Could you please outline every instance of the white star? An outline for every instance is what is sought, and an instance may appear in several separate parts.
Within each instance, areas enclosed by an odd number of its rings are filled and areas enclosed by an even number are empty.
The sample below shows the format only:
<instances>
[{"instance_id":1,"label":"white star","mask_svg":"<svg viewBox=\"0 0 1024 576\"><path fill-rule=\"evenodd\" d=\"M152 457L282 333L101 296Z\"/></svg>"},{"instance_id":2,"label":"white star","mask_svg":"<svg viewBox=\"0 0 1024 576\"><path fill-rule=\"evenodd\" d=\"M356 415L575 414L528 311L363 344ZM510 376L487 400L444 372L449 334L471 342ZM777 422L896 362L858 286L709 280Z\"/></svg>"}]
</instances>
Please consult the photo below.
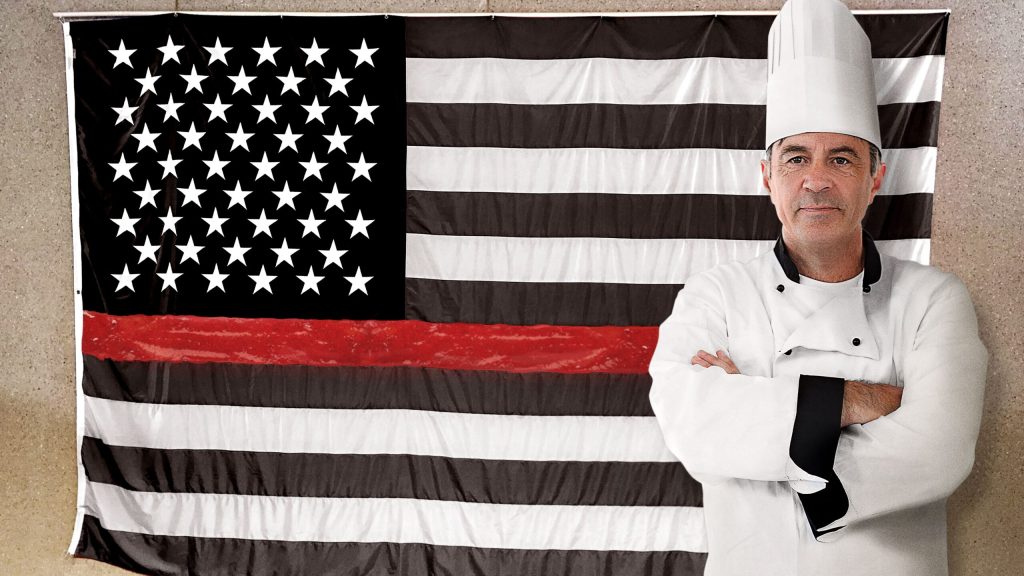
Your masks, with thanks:
<instances>
[{"instance_id":1,"label":"white star","mask_svg":"<svg viewBox=\"0 0 1024 576\"><path fill-rule=\"evenodd\" d=\"M272 234L270 230L271 225L276 222L276 219L272 219L266 218L265 209L261 212L260 217L255 219L250 218L249 221L255 226L255 230L253 234L253 238L263 233L272 238Z\"/></svg>"},{"instance_id":2,"label":"white star","mask_svg":"<svg viewBox=\"0 0 1024 576\"><path fill-rule=\"evenodd\" d=\"M281 141L279 152L283 151L286 148L290 148L297 152L297 141L303 134L293 134L289 126L286 125L286 129L284 133L273 135Z\"/></svg>"},{"instance_id":3,"label":"white star","mask_svg":"<svg viewBox=\"0 0 1024 576\"><path fill-rule=\"evenodd\" d=\"M207 132L200 132L196 131L195 122L192 122L190 129L187 131L178 131L179 134L185 138L182 148L183 151L192 145L202 152L201 143L201 139Z\"/></svg>"},{"instance_id":4,"label":"white star","mask_svg":"<svg viewBox=\"0 0 1024 576\"><path fill-rule=\"evenodd\" d=\"M211 65L215 62L219 61L227 65L226 54L233 48L229 47L223 47L220 42L219 38L218 36L213 47L202 47L210 53L210 57L209 64Z\"/></svg>"},{"instance_id":5,"label":"white star","mask_svg":"<svg viewBox=\"0 0 1024 576\"><path fill-rule=\"evenodd\" d=\"M137 218L129 218L126 209L124 209L122 217L118 218L111 218L111 221L118 225L118 230L115 236L119 236L123 233L127 232L132 234L133 237L135 237L134 225L141 219Z\"/></svg>"},{"instance_id":6,"label":"white star","mask_svg":"<svg viewBox=\"0 0 1024 576\"><path fill-rule=\"evenodd\" d=\"M311 157L309 161L305 162L300 161L299 164L305 168L305 174L303 180L307 179L313 174L318 180L322 180L320 172L327 163L319 162L317 160L314 152L311 152Z\"/></svg>"},{"instance_id":7,"label":"white star","mask_svg":"<svg viewBox=\"0 0 1024 576\"><path fill-rule=\"evenodd\" d=\"M165 124L172 116L176 121L180 121L177 111L184 103L175 103L172 95L168 94L168 102L164 104L158 104L156 105L163 109L165 114L164 120Z\"/></svg>"},{"instance_id":8,"label":"white star","mask_svg":"<svg viewBox=\"0 0 1024 576\"><path fill-rule=\"evenodd\" d=\"M251 162L253 166L257 168L258 172L254 180L258 180L261 176L266 176L273 180L274 180L273 169L278 163L269 161L266 152L264 152L262 160L258 162Z\"/></svg>"},{"instance_id":9,"label":"white star","mask_svg":"<svg viewBox=\"0 0 1024 576\"><path fill-rule=\"evenodd\" d=\"M280 248L271 248L272 251L275 252L278 258L275 266L280 266L282 262L286 262L290 266L294 267L294 263L292 261L292 255L299 250L297 249L288 247L287 240L284 239Z\"/></svg>"},{"instance_id":10,"label":"white star","mask_svg":"<svg viewBox=\"0 0 1024 576\"><path fill-rule=\"evenodd\" d=\"M166 160L159 160L158 163L165 169L161 178L164 179L170 174L177 178L176 167L181 161L172 158L170 149Z\"/></svg>"},{"instance_id":11,"label":"white star","mask_svg":"<svg viewBox=\"0 0 1024 576\"><path fill-rule=\"evenodd\" d=\"M289 68L288 76L276 76L282 83L281 95L288 91L293 91L296 95L300 94L298 86L305 78L295 76L292 68Z\"/></svg>"},{"instance_id":12,"label":"white star","mask_svg":"<svg viewBox=\"0 0 1024 576\"><path fill-rule=\"evenodd\" d=\"M231 161L227 160L220 161L218 153L215 151L213 158L210 160L203 160L204 164L207 164L208 170L207 181L215 175L219 176L221 179L225 179L224 168Z\"/></svg>"},{"instance_id":13,"label":"white star","mask_svg":"<svg viewBox=\"0 0 1024 576\"><path fill-rule=\"evenodd\" d=\"M182 275L182 273L175 273L171 268L170 262L168 263L164 272L157 272L157 276L161 278L163 282L161 290L165 290L169 287L177 292L176 279Z\"/></svg>"},{"instance_id":14,"label":"white star","mask_svg":"<svg viewBox=\"0 0 1024 576\"><path fill-rule=\"evenodd\" d=\"M134 121L132 116L139 107L137 106L129 106L127 99L125 97L123 107L111 107L117 114L117 119L115 122L115 126L123 121L133 125Z\"/></svg>"},{"instance_id":15,"label":"white star","mask_svg":"<svg viewBox=\"0 0 1024 576\"><path fill-rule=\"evenodd\" d=\"M210 112L208 122L214 119L219 118L226 122L227 120L225 113L227 109L231 107L231 104L222 104L219 94L213 103L203 103L205 107L207 107Z\"/></svg>"},{"instance_id":16,"label":"white star","mask_svg":"<svg viewBox=\"0 0 1024 576\"><path fill-rule=\"evenodd\" d=\"M343 269L340 258L348 252L345 250L340 250L336 248L336 243L333 239L330 249L326 250L318 250L325 258L325 262L323 266L324 270L330 265L337 265L339 269Z\"/></svg>"},{"instance_id":17,"label":"white star","mask_svg":"<svg viewBox=\"0 0 1024 576\"><path fill-rule=\"evenodd\" d=\"M308 290L312 290L319 295L318 284L323 278L323 276L317 276L313 274L312 267L311 265L306 276L297 276L303 283L303 287L300 293L304 293Z\"/></svg>"},{"instance_id":18,"label":"white star","mask_svg":"<svg viewBox=\"0 0 1024 576\"><path fill-rule=\"evenodd\" d=\"M241 185L239 180L233 192L225 189L224 192L229 195L230 201L228 207L229 209L236 204L240 205L243 209L247 209L245 202L246 197L252 192L250 191L241 190Z\"/></svg>"},{"instance_id":19,"label":"white star","mask_svg":"<svg viewBox=\"0 0 1024 576\"><path fill-rule=\"evenodd\" d=\"M108 163L111 167L115 169L116 173L113 179L115 181L122 177L126 178L130 181L133 181L130 170L138 163L130 163L126 162L124 153L122 153L121 158L117 163Z\"/></svg>"},{"instance_id":20,"label":"white star","mask_svg":"<svg viewBox=\"0 0 1024 576\"><path fill-rule=\"evenodd\" d=\"M274 55L281 47L271 47L269 44L269 38L265 36L265 42L262 48L253 48L260 56L256 66L258 66L264 62L269 62L273 65L276 66L275 56Z\"/></svg>"},{"instance_id":21,"label":"white star","mask_svg":"<svg viewBox=\"0 0 1024 576\"><path fill-rule=\"evenodd\" d=\"M187 82L187 86L185 91L186 95L190 91L194 89L201 93L203 92L201 82L208 77L207 76L197 74L196 66L194 64L190 74L180 74L181 78Z\"/></svg>"},{"instance_id":22,"label":"white star","mask_svg":"<svg viewBox=\"0 0 1024 576\"><path fill-rule=\"evenodd\" d=\"M357 106L350 106L357 114L354 124L358 124L361 120L366 119L372 124L374 123L372 116L373 111L380 106L368 106L366 98L364 95L361 105Z\"/></svg>"},{"instance_id":23,"label":"white star","mask_svg":"<svg viewBox=\"0 0 1024 576\"><path fill-rule=\"evenodd\" d=\"M170 206L168 208L167 215L158 218L163 222L163 229L161 233L161 236L169 231L176 235L176 224L182 217L173 216Z\"/></svg>"},{"instance_id":24,"label":"white star","mask_svg":"<svg viewBox=\"0 0 1024 576\"><path fill-rule=\"evenodd\" d=\"M361 234L368 238L369 238L368 231L368 226L375 221L362 219L361 210L357 212L357 219L353 220L345 220L352 228L350 238L354 238L357 234Z\"/></svg>"},{"instance_id":25,"label":"white star","mask_svg":"<svg viewBox=\"0 0 1024 576\"><path fill-rule=\"evenodd\" d=\"M190 235L188 242L184 245L177 245L177 248L181 251L182 255L179 264L183 263L188 260L192 260L199 264L200 264L198 253L205 247L201 245L195 245L192 237Z\"/></svg>"},{"instance_id":26,"label":"white star","mask_svg":"<svg viewBox=\"0 0 1024 576\"><path fill-rule=\"evenodd\" d=\"M119 48L115 50L108 50L115 58L115 62L112 68L116 68L119 64L125 64L129 66L129 68L133 68L133 65L130 60L131 55L136 51L135 49L127 50L123 41L121 39Z\"/></svg>"},{"instance_id":27,"label":"white star","mask_svg":"<svg viewBox=\"0 0 1024 576\"><path fill-rule=\"evenodd\" d=\"M182 207L190 203L194 203L201 208L200 197L207 190L195 188L194 177L187 188L177 188L180 193L184 194L184 198L182 202Z\"/></svg>"},{"instance_id":28,"label":"white star","mask_svg":"<svg viewBox=\"0 0 1024 576\"><path fill-rule=\"evenodd\" d=\"M177 54L185 45L178 45L174 44L170 35L168 35L167 44L163 47L156 48L163 54L163 58L161 64L166 64L168 61L173 60L181 64Z\"/></svg>"},{"instance_id":29,"label":"white star","mask_svg":"<svg viewBox=\"0 0 1024 576\"><path fill-rule=\"evenodd\" d=\"M340 193L338 190L337 184L333 184L332 192L328 193L320 193L327 200L327 204L325 208L325 212L333 206L338 207L340 211L344 212L344 209L342 205L343 200L347 198L348 194Z\"/></svg>"},{"instance_id":30,"label":"white star","mask_svg":"<svg viewBox=\"0 0 1024 576\"><path fill-rule=\"evenodd\" d=\"M151 244L147 236L143 245L133 247L140 252L138 263L140 264L146 260L151 260L155 263L158 262L156 254L160 248L159 244L155 245Z\"/></svg>"},{"instance_id":31,"label":"white star","mask_svg":"<svg viewBox=\"0 0 1024 576\"><path fill-rule=\"evenodd\" d=\"M279 198L279 205L277 209L280 211L286 205L290 207L294 210L296 208L294 204L293 199L300 193L290 191L288 183L286 180L283 190L272 192Z\"/></svg>"},{"instance_id":32,"label":"white star","mask_svg":"<svg viewBox=\"0 0 1024 576\"><path fill-rule=\"evenodd\" d=\"M215 263L214 271L210 274L201 274L209 281L208 292L212 291L215 287L219 288L222 292L225 292L224 281L228 276L228 274L219 273L219 266Z\"/></svg>"},{"instance_id":33,"label":"white star","mask_svg":"<svg viewBox=\"0 0 1024 576\"><path fill-rule=\"evenodd\" d=\"M254 294L263 289L272 294L270 283L277 277L272 275L266 275L265 266L262 266L259 275L248 275L255 283L253 294Z\"/></svg>"},{"instance_id":34,"label":"white star","mask_svg":"<svg viewBox=\"0 0 1024 576\"><path fill-rule=\"evenodd\" d=\"M325 66L321 56L329 50L320 48L319 48L314 37L311 47L305 48L299 47L307 56L306 66L308 67L311 62L316 62L322 66Z\"/></svg>"},{"instance_id":35,"label":"white star","mask_svg":"<svg viewBox=\"0 0 1024 576\"><path fill-rule=\"evenodd\" d=\"M324 106L320 105L316 96L314 96L313 102L309 105L301 105L307 112L307 117L306 124L310 123L314 119L320 120L321 124L325 124L323 116L323 112L327 110L330 106Z\"/></svg>"},{"instance_id":36,"label":"white star","mask_svg":"<svg viewBox=\"0 0 1024 576\"><path fill-rule=\"evenodd\" d=\"M366 286L369 280L373 278L372 276L362 276L360 267L357 267L356 275L351 277L343 277L352 284L348 295L352 295L357 290L362 292L368 296L368 292Z\"/></svg>"},{"instance_id":37,"label":"white star","mask_svg":"<svg viewBox=\"0 0 1024 576\"><path fill-rule=\"evenodd\" d=\"M140 199L140 203L139 208L141 209L145 205L149 204L156 208L155 197L161 190L153 189L147 181L146 181L144 190L135 190L134 193L138 195Z\"/></svg>"},{"instance_id":38,"label":"white star","mask_svg":"<svg viewBox=\"0 0 1024 576\"><path fill-rule=\"evenodd\" d=\"M233 262L238 261L245 267L245 254L250 248L241 246L237 237L233 247L223 247L229 253L229 259L226 265L229 265Z\"/></svg>"},{"instance_id":39,"label":"white star","mask_svg":"<svg viewBox=\"0 0 1024 576\"><path fill-rule=\"evenodd\" d=\"M357 61L354 68L357 68L361 63L366 62L372 67L374 67L372 59L372 54L379 50L376 48L368 48L366 44L365 37L359 49L350 49L351 52L356 55Z\"/></svg>"},{"instance_id":40,"label":"white star","mask_svg":"<svg viewBox=\"0 0 1024 576\"><path fill-rule=\"evenodd\" d=\"M155 144L155 139L160 136L160 133L151 133L146 125L144 123L142 132L136 134L132 134L132 137L136 138L139 142L137 151L140 151L144 148L151 148L155 151L157 151Z\"/></svg>"},{"instance_id":41,"label":"white star","mask_svg":"<svg viewBox=\"0 0 1024 576\"><path fill-rule=\"evenodd\" d=\"M348 154L344 143L352 137L351 135L342 135L340 132L340 127L337 126L333 135L322 135L330 144L328 151L329 153L337 148L346 154Z\"/></svg>"},{"instance_id":42,"label":"white star","mask_svg":"<svg viewBox=\"0 0 1024 576\"><path fill-rule=\"evenodd\" d=\"M276 124L275 112L281 105L274 105L269 103L269 96L266 96L263 104L253 106L259 113L259 117L257 121L257 124L265 119L269 118L272 122Z\"/></svg>"},{"instance_id":43,"label":"white star","mask_svg":"<svg viewBox=\"0 0 1024 576\"><path fill-rule=\"evenodd\" d=\"M153 93L154 95L157 94L155 87L155 82L162 76L153 76L147 67L145 78L136 78L135 80L141 84L140 97L148 91Z\"/></svg>"},{"instance_id":44,"label":"white star","mask_svg":"<svg viewBox=\"0 0 1024 576\"><path fill-rule=\"evenodd\" d=\"M115 292L121 290L122 288L126 288L134 292L133 282L140 274L136 274L130 273L127 264L125 264L123 272L119 274L111 274L118 282Z\"/></svg>"},{"instance_id":45,"label":"white star","mask_svg":"<svg viewBox=\"0 0 1024 576\"><path fill-rule=\"evenodd\" d=\"M299 223L303 225L304 230L303 231L302 238L309 234L313 234L319 238L320 236L318 226L325 221L324 220L314 218L312 210L310 210L309 216L304 220L298 220Z\"/></svg>"},{"instance_id":46,"label":"white star","mask_svg":"<svg viewBox=\"0 0 1024 576\"><path fill-rule=\"evenodd\" d=\"M232 151L239 146L249 152L247 141L255 133L245 133L240 123L236 132L226 134L232 141L232 145L230 151Z\"/></svg>"},{"instance_id":47,"label":"white star","mask_svg":"<svg viewBox=\"0 0 1024 576\"><path fill-rule=\"evenodd\" d=\"M249 85L256 76L247 76L243 65L240 68L239 74L234 76L229 75L228 78L232 80L234 84L232 95L239 91L243 90L251 95L251 90Z\"/></svg>"},{"instance_id":48,"label":"white star","mask_svg":"<svg viewBox=\"0 0 1024 576\"><path fill-rule=\"evenodd\" d=\"M368 181L372 181L370 177L369 170L377 164L365 162L364 156L361 152L359 161L355 163L346 163L355 170L352 179L354 181L361 176L365 177Z\"/></svg>"},{"instance_id":49,"label":"white star","mask_svg":"<svg viewBox=\"0 0 1024 576\"><path fill-rule=\"evenodd\" d=\"M215 208L212 216L208 218L204 217L202 219L207 223L209 228L208 230L207 237L213 234L215 231L223 237L224 233L222 226L229 218L219 217L217 208Z\"/></svg>"},{"instance_id":50,"label":"white star","mask_svg":"<svg viewBox=\"0 0 1024 576\"><path fill-rule=\"evenodd\" d=\"M328 96L330 96L337 92L339 92L348 97L347 84L353 80L352 78L345 78L341 76L340 69L338 69L334 78L333 79L327 78L323 79L328 82L331 88Z\"/></svg>"}]
</instances>

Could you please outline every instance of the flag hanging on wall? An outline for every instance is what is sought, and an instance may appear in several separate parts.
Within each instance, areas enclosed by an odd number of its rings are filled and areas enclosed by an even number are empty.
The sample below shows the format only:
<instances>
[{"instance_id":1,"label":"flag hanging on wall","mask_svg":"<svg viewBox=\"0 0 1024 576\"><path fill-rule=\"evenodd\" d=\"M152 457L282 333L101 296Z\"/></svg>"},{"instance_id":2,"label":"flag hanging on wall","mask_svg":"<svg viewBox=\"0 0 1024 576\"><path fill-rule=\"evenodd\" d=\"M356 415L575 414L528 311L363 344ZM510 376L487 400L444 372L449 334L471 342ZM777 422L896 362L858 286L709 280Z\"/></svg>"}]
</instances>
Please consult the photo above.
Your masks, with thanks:
<instances>
[{"instance_id":1,"label":"flag hanging on wall","mask_svg":"<svg viewBox=\"0 0 1024 576\"><path fill-rule=\"evenodd\" d=\"M765 117L766 38L773 14L554 17L224 16L175 14L65 23L76 277L79 479L76 525L69 552L147 574L533 574L700 575L706 551L700 487L666 449L648 403L647 365L662 321L687 277L716 264L769 250L781 229L758 179ZM887 180L864 222L882 252L924 263L928 261L947 12L876 12L857 15L872 41Z\"/></svg>"}]
</instances>

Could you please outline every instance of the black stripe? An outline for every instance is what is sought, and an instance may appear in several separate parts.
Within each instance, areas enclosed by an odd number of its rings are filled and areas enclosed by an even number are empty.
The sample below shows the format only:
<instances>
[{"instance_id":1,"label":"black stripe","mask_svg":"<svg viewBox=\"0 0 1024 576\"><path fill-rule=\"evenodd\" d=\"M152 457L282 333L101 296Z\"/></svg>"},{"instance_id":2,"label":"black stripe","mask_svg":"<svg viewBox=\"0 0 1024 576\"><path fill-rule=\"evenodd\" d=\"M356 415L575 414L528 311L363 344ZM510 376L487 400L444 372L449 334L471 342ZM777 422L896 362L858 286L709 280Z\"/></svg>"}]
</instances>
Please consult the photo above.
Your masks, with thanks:
<instances>
[{"instance_id":1,"label":"black stripe","mask_svg":"<svg viewBox=\"0 0 1024 576\"><path fill-rule=\"evenodd\" d=\"M105 529L96 517L86 514L75 556L95 559L143 574L162 576L246 574L250 576L314 576L318 575L415 576L434 574L469 576L511 575L580 576L594 574L680 576L700 576L704 571L707 554L690 552L662 552L493 549L419 544L300 542L146 535Z\"/></svg>"},{"instance_id":2,"label":"black stripe","mask_svg":"<svg viewBox=\"0 0 1024 576\"><path fill-rule=\"evenodd\" d=\"M81 460L88 479L136 491L174 493L234 494L264 496L351 498L400 498L502 504L637 506L703 506L701 487L678 462L601 462L485 460L385 454L372 455L252 452L220 450L168 450L107 445L99 439L83 437Z\"/></svg>"},{"instance_id":3,"label":"black stripe","mask_svg":"<svg viewBox=\"0 0 1024 576\"><path fill-rule=\"evenodd\" d=\"M475 58L482 57L528 59L579 58L667 59L709 57L756 59L767 59L767 35L775 15L683 15L657 17L597 16L536 18L516 17L460 17L408 18L406 26L406 56L420 58ZM876 58L911 57L944 54L948 12L917 14L856 15L872 43L872 55Z\"/></svg>"},{"instance_id":4,"label":"black stripe","mask_svg":"<svg viewBox=\"0 0 1024 576\"><path fill-rule=\"evenodd\" d=\"M544 324L602 326L652 326L660 324L669 316L674 300L682 285L617 284L585 283L550 283L454 281L408 278L406 282L407 318L436 322L496 323L522 325ZM459 306L451 306L450 302L458 302Z\"/></svg>"},{"instance_id":5,"label":"black stripe","mask_svg":"<svg viewBox=\"0 0 1024 576\"><path fill-rule=\"evenodd\" d=\"M765 138L765 106L752 105L711 104L667 105L570 104L564 105L464 104L412 103L407 103L407 143L413 146L541 148L602 148L657 149L701 148L762 150ZM884 149L937 146L939 102L887 104L878 107Z\"/></svg>"},{"instance_id":6,"label":"black stripe","mask_svg":"<svg viewBox=\"0 0 1024 576\"><path fill-rule=\"evenodd\" d=\"M491 371L468 371L397 367L319 367L295 365L261 365L214 363L199 364L164 362L120 362L84 355L83 391L85 395L112 400L149 403L343 409L406 409L469 413L523 415L653 416L648 399L651 377L647 374L614 374L514 373Z\"/></svg>"},{"instance_id":7,"label":"black stripe","mask_svg":"<svg viewBox=\"0 0 1024 576\"><path fill-rule=\"evenodd\" d=\"M648 239L668 238L679 239L712 238L734 240L775 240L781 229L774 206L767 195L665 194L648 195L628 194L555 194L468 192L429 192L412 190L407 193L407 231L411 233L472 236L555 237L598 237ZM865 228L875 239L886 240L930 237L932 193L915 193L898 195L877 195L868 209L864 222ZM587 217L565 217L584 213Z\"/></svg>"}]
</instances>

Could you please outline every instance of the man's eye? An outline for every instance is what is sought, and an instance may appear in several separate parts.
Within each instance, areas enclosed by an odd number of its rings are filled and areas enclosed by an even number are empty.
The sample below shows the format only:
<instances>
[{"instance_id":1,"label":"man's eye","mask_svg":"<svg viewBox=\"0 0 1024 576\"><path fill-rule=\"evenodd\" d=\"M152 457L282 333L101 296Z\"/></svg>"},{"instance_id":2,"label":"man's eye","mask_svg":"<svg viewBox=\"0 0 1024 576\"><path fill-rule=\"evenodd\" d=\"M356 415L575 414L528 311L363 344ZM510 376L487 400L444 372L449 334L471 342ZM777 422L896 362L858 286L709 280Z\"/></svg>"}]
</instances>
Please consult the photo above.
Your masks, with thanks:
<instances>
[{"instance_id":1,"label":"man's eye","mask_svg":"<svg viewBox=\"0 0 1024 576\"><path fill-rule=\"evenodd\" d=\"M839 158L835 158L835 162L840 165L848 165L852 163L849 159L841 157L837 157Z\"/></svg>"},{"instance_id":2,"label":"man's eye","mask_svg":"<svg viewBox=\"0 0 1024 576\"><path fill-rule=\"evenodd\" d=\"M793 157L787 160L787 163L800 164L801 164L805 161L804 157L803 157L797 156L799 157Z\"/></svg>"}]
</instances>

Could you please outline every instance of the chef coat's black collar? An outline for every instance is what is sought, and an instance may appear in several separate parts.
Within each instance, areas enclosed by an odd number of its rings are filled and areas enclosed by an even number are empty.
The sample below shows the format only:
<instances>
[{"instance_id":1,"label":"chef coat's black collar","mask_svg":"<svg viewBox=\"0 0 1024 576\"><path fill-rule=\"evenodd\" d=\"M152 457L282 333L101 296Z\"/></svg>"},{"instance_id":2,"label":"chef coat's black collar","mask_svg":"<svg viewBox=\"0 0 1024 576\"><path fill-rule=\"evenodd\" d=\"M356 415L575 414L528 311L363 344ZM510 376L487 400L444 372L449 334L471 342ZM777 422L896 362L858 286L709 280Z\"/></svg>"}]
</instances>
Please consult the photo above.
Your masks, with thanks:
<instances>
[{"instance_id":1,"label":"chef coat's black collar","mask_svg":"<svg viewBox=\"0 0 1024 576\"><path fill-rule=\"evenodd\" d=\"M864 275L863 286L867 287L879 280L881 273L881 263L879 254L872 238L865 229L863 237ZM799 272L795 264L789 257L781 232L774 247L774 252L785 274L791 281L799 283Z\"/></svg>"}]
</instances>

